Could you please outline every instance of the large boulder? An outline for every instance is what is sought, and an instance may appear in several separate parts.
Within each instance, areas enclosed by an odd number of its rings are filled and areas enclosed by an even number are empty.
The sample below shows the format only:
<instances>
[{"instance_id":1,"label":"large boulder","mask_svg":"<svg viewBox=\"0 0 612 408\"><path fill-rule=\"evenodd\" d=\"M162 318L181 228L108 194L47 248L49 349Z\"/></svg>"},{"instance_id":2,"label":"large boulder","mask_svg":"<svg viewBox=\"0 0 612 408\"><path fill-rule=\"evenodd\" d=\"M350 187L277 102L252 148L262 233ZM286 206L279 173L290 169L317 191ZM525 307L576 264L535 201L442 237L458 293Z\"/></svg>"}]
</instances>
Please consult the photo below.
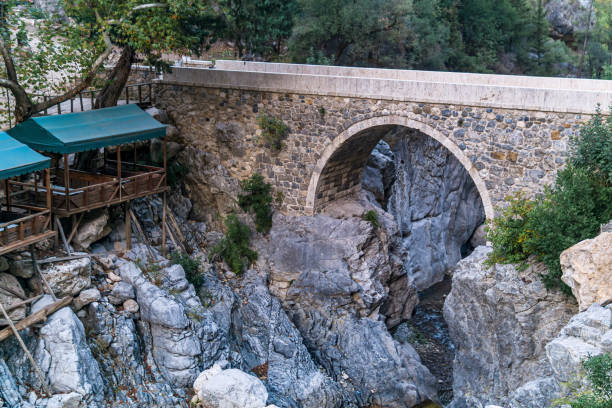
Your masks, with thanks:
<instances>
[{"instance_id":1,"label":"large boulder","mask_svg":"<svg viewBox=\"0 0 612 408\"><path fill-rule=\"evenodd\" d=\"M603 233L593 239L585 240L564 251L560 257L561 265L563 272L562 279L571 289L578 302L580 311L584 311L594 303L604 304L612 302L612 233Z\"/></svg>"},{"instance_id":2,"label":"large boulder","mask_svg":"<svg viewBox=\"0 0 612 408\"><path fill-rule=\"evenodd\" d=\"M454 381L453 385L454 399L452 407L477 406L491 404L503 405L510 394L524 383L552 375L552 370L547 361L545 347L568 321L577 309L576 303L558 290L547 290L540 277L538 267L530 267L522 271L513 265L495 265L488 267L483 264L492 248L480 246L473 253L459 262L453 272L452 289L444 304L444 317L448 325L450 335L456 348L453 369Z\"/></svg>"},{"instance_id":3,"label":"large boulder","mask_svg":"<svg viewBox=\"0 0 612 408\"><path fill-rule=\"evenodd\" d=\"M45 264L41 270L41 272L44 276L57 297L72 296L77 296L82 290L91 286L91 261L89 257L85 256L84 257L67 261L51 263Z\"/></svg>"},{"instance_id":4,"label":"large boulder","mask_svg":"<svg viewBox=\"0 0 612 408\"><path fill-rule=\"evenodd\" d=\"M103 210L95 211L87 214L84 219L80 224L72 241L75 247L83 250L88 249L91 244L102 239L110 234L112 230L109 224L109 214L108 210L104 209Z\"/></svg>"},{"instance_id":5,"label":"large boulder","mask_svg":"<svg viewBox=\"0 0 612 408\"><path fill-rule=\"evenodd\" d=\"M593 304L587 310L572 317L568 324L562 329L558 335L545 346L546 354L545 362L550 368L550 374L536 378L518 387L509 397L506 406L510 408L534 408L549 407L553 401L566 397L572 390L587 386L583 371L582 362L591 356L612 352L612 331L610 324L612 317L612 312L609 306L605 308L597 304Z\"/></svg>"},{"instance_id":6,"label":"large boulder","mask_svg":"<svg viewBox=\"0 0 612 408\"><path fill-rule=\"evenodd\" d=\"M104 384L97 361L94 358L87 343L84 328L81 322L69 307L65 307L51 315L41 329L37 345L34 353L35 359L48 382L50 389L55 393L68 393L75 392L79 394L93 406L104 400ZM34 375L34 381L38 381Z\"/></svg>"},{"instance_id":7,"label":"large boulder","mask_svg":"<svg viewBox=\"0 0 612 408\"><path fill-rule=\"evenodd\" d=\"M153 346L153 356L158 366L166 379L176 386L185 387L189 386L199 371L201 349L199 337L192 327L186 313L185 305L172 296L166 291L150 282L135 263L125 261L120 263L119 270L122 280L134 287L141 319L149 324Z\"/></svg>"},{"instance_id":8,"label":"large boulder","mask_svg":"<svg viewBox=\"0 0 612 408\"><path fill-rule=\"evenodd\" d=\"M16 277L10 274L2 272L0 275L0 302L6 309L12 305L21 301L26 298L24 291ZM26 315L26 309L24 305L10 310L8 314L13 321L17 321L23 319ZM8 323L2 314L0 314L0 325L6 326Z\"/></svg>"},{"instance_id":9,"label":"large boulder","mask_svg":"<svg viewBox=\"0 0 612 408\"><path fill-rule=\"evenodd\" d=\"M194 389L202 406L206 408L265 408L267 405L268 394L264 385L257 377L247 374L240 370L234 369L221 370L219 366L214 367L201 373L194 383Z\"/></svg>"}]
</instances>

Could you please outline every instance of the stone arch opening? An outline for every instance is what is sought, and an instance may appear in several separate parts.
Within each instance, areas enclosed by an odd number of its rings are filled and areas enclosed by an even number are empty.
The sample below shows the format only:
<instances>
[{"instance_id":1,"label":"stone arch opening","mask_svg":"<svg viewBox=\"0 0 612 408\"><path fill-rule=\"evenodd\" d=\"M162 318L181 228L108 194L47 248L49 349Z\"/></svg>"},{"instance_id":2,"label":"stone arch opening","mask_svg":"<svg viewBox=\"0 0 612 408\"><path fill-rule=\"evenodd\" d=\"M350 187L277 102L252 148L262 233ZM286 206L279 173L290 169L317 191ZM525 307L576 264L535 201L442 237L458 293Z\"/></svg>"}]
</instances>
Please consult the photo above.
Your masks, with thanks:
<instances>
[{"instance_id":1,"label":"stone arch opening","mask_svg":"<svg viewBox=\"0 0 612 408\"><path fill-rule=\"evenodd\" d=\"M399 126L416 130L436 140L442 145L462 164L475 184L483 204L486 218L491 220L494 216L494 211L491 199L485 183L471 161L459 147L449 138L441 132L423 123L401 116L390 115L367 119L354 124L339 135L326 147L318 160L311 177L306 202L306 212L312 214L317 212L333 201L349 195L353 193L360 188L362 173L374 148L381 139L395 128Z\"/></svg>"}]
</instances>

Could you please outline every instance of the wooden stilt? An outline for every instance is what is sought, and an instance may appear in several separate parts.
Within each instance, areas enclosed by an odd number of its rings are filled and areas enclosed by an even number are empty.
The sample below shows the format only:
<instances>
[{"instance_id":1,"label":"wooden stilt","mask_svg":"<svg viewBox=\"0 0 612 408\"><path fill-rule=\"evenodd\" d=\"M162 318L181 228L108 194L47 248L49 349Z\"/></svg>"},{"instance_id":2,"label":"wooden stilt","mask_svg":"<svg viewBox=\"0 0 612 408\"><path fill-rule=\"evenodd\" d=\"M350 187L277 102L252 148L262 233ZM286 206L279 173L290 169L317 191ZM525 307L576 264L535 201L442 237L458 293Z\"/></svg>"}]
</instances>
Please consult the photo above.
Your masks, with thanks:
<instances>
[{"instance_id":1,"label":"wooden stilt","mask_svg":"<svg viewBox=\"0 0 612 408\"><path fill-rule=\"evenodd\" d=\"M130 201L128 200L125 205L126 205L125 210L125 217L126 239L126 251L129 251L131 248L131 219L130 214L131 210L130 205Z\"/></svg>"},{"instance_id":2,"label":"wooden stilt","mask_svg":"<svg viewBox=\"0 0 612 408\"><path fill-rule=\"evenodd\" d=\"M70 177L69 173L68 154L64 154L63 156L64 160L64 178L65 190L66 210L69 211L70 209ZM61 224L60 227L61 229Z\"/></svg>"},{"instance_id":3,"label":"wooden stilt","mask_svg":"<svg viewBox=\"0 0 612 408\"><path fill-rule=\"evenodd\" d=\"M7 211L11 212L11 203L10 184L10 179L6 179L5 182L5 190L7 207Z\"/></svg>"},{"instance_id":4,"label":"wooden stilt","mask_svg":"<svg viewBox=\"0 0 612 408\"><path fill-rule=\"evenodd\" d=\"M45 176L46 196L46 208L51 211L51 201L52 197L51 194L50 173L50 169L45 169Z\"/></svg>"},{"instance_id":5,"label":"wooden stilt","mask_svg":"<svg viewBox=\"0 0 612 408\"><path fill-rule=\"evenodd\" d=\"M61 238L65 249L68 255L72 255L72 252L68 243L65 235L60 221L58 217L56 215L55 217L55 222Z\"/></svg>"},{"instance_id":6,"label":"wooden stilt","mask_svg":"<svg viewBox=\"0 0 612 408\"><path fill-rule=\"evenodd\" d=\"M151 248L151 245L148 239L144 233L140 224L138 220L132 210L130 208L129 213L131 218L135 225L137 230L140 235L142 240L145 244L146 245L148 250L151 257L154 258L154 254Z\"/></svg>"},{"instance_id":7,"label":"wooden stilt","mask_svg":"<svg viewBox=\"0 0 612 408\"><path fill-rule=\"evenodd\" d=\"M73 223L70 235L67 239L67 242L69 245L76 234L78 230L78 228L83 218L85 213L81 213L77 221L76 216L74 213L72 216Z\"/></svg>"},{"instance_id":8,"label":"wooden stilt","mask_svg":"<svg viewBox=\"0 0 612 408\"><path fill-rule=\"evenodd\" d=\"M117 176L119 180L119 198L121 201L122 193L122 184L121 177L122 179L121 168L121 147L117 145Z\"/></svg>"},{"instance_id":9,"label":"wooden stilt","mask_svg":"<svg viewBox=\"0 0 612 408\"><path fill-rule=\"evenodd\" d=\"M47 293L51 295L55 302L57 299L51 287L45 277L42 273L39 267L37 260L36 261L35 249L33 245L32 246L31 244L30 249L32 260L33 268L35 273L38 274L46 289Z\"/></svg>"},{"instance_id":10,"label":"wooden stilt","mask_svg":"<svg viewBox=\"0 0 612 408\"><path fill-rule=\"evenodd\" d=\"M42 297L43 296L42 294L31 298L21 301L14 303L7 307L5 309L7 313L22 306L32 303L36 301Z\"/></svg>"},{"instance_id":11,"label":"wooden stilt","mask_svg":"<svg viewBox=\"0 0 612 408\"><path fill-rule=\"evenodd\" d=\"M24 351L37 374L41 382L43 388L46 394L51 398L52 394L47 384L43 374L20 336L17 329L10 318L1 302L0 304L0 308L5 318L9 324L10 328L17 339L21 347Z\"/></svg>"},{"instance_id":12,"label":"wooden stilt","mask_svg":"<svg viewBox=\"0 0 612 408\"><path fill-rule=\"evenodd\" d=\"M163 194L163 199L162 220L162 255L166 257L166 223L167 225L166 218L167 209L166 204L167 206L166 199L166 193L165 191L161 194Z\"/></svg>"}]
</instances>

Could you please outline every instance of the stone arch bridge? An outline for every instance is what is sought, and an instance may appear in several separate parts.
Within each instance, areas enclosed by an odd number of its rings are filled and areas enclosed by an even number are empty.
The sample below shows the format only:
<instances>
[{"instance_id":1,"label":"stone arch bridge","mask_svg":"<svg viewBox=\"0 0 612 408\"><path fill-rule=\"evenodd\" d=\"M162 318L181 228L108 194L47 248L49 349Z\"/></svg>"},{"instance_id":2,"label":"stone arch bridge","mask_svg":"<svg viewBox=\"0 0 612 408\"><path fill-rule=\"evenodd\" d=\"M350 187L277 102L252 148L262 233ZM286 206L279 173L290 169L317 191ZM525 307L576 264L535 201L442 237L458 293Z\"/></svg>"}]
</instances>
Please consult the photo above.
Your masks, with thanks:
<instances>
[{"instance_id":1,"label":"stone arch bridge","mask_svg":"<svg viewBox=\"0 0 612 408\"><path fill-rule=\"evenodd\" d=\"M259 171L284 195L283 208L289 214L313 214L332 201L352 193L359 187L362 171L373 148L382 137L400 125L423 133L439 141L464 165L478 188L488 219L494 215L494 208L511 192L524 191L529 195L541 191L544 184L552 181L557 170L564 164L568 149L568 141L595 112L598 103L606 114L612 101L612 81L356 68L228 61L216 61L214 67L207 61L184 60L156 84L156 105L166 110L189 143L204 151L216 152L230 175L241 179ZM262 144L257 119L262 113L281 119L289 126L290 132L281 151L276 154Z\"/></svg>"}]
</instances>

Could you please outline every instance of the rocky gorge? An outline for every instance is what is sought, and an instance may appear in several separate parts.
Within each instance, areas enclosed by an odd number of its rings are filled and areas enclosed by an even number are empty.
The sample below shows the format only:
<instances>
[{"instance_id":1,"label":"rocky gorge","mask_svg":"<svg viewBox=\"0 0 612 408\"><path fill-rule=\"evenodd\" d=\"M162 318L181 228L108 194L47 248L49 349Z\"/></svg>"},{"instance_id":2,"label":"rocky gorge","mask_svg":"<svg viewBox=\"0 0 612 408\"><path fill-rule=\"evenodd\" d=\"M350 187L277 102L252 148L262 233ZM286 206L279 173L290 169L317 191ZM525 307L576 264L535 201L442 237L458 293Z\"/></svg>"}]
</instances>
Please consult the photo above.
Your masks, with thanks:
<instances>
[{"instance_id":1,"label":"rocky gorge","mask_svg":"<svg viewBox=\"0 0 612 408\"><path fill-rule=\"evenodd\" d=\"M485 266L484 210L474 184L458 160L439 143L418 132L399 127L385 135L373 151L362 176L362 189L357 195L334 202L315 216L289 216L276 211L269 234L255 234L251 241L259 259L240 276L210 254L224 234L219 218L235 210L241 182L231 177L214 152L203 152L187 144L163 110L150 112L170 126L172 158L190 171L171 193L169 203L197 263L195 280L190 269L135 240L133 249L126 252L121 213L105 210L83 224L77 238L83 258L50 263L41 270L57 296L73 296L74 302L22 334L53 395L45 395L40 380L13 336L0 343L0 407L81 407L326 408L448 406L453 408L500 407L545 407L569 393L567 382L580 382L580 363L585 356L611 351L609 293L602 289L602 274L611 270L609 233L570 249L562 257L566 279L579 302L559 292L547 290L538 277L539 265L522 270L512 265ZM20 294L35 291L43 285L28 266L28 253L1 258L0 285ZM154 246L160 243L161 200L154 198L132 203L133 209ZM433 287L439 300L433 314L440 324L419 325L419 303L429 304L422 294ZM230 124L216 124L228 154L242 146ZM53 301L47 294L31 305L30 314ZM441 372L446 371L453 393L441 393ZM13 305L20 298L1 291L0 302ZM444 353L450 365L439 368L435 353ZM11 318L22 318L28 305L12 310ZM433 348L432 343L439 330L449 331ZM240 219L254 229L249 215L240 213ZM160 145L151 144L151 155L159 154ZM205 208L191 203L209 202Z\"/></svg>"}]
</instances>

